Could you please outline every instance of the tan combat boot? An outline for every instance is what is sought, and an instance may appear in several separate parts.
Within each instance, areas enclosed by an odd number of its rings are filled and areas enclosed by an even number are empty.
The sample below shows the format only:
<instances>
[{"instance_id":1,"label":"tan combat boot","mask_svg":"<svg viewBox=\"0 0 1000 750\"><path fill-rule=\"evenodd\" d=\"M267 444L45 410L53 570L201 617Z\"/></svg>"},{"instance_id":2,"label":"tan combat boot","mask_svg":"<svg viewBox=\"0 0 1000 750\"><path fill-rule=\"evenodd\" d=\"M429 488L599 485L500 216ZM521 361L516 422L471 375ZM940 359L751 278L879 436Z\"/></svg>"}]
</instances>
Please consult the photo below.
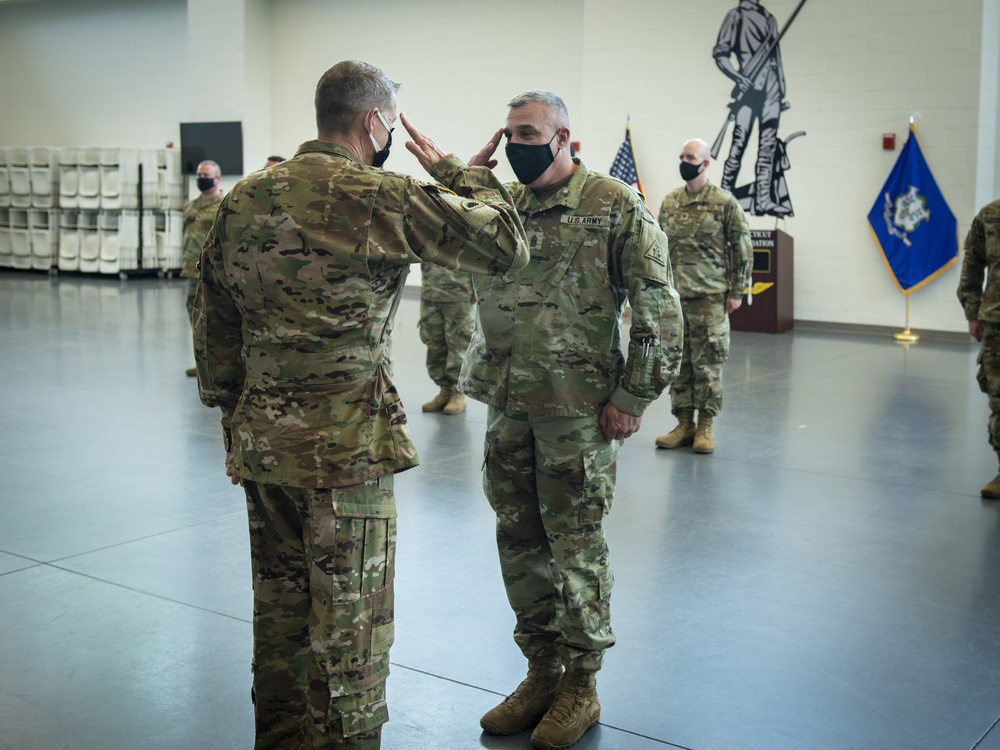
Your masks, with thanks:
<instances>
[{"instance_id":1,"label":"tan combat boot","mask_svg":"<svg viewBox=\"0 0 1000 750\"><path fill-rule=\"evenodd\" d=\"M713 417L703 412L699 412L697 425L693 443L693 453L708 454L714 452L715 445L712 433L712 425Z\"/></svg>"},{"instance_id":2,"label":"tan combat boot","mask_svg":"<svg viewBox=\"0 0 1000 750\"><path fill-rule=\"evenodd\" d=\"M566 673L563 677L556 700L535 729L531 737L532 746L541 750L560 750L576 743L588 729L600 719L600 705L596 690L596 681L593 673Z\"/></svg>"},{"instance_id":3,"label":"tan combat boot","mask_svg":"<svg viewBox=\"0 0 1000 750\"><path fill-rule=\"evenodd\" d=\"M488 733L496 735L507 735L520 733L535 726L552 706L559 688L562 672L561 662L557 659L529 660L527 677L520 684L512 694L482 717L480 723L482 728Z\"/></svg>"},{"instance_id":4,"label":"tan combat boot","mask_svg":"<svg viewBox=\"0 0 1000 750\"><path fill-rule=\"evenodd\" d=\"M657 447L661 448L670 449L691 445L693 443L695 435L694 414L694 410L683 410L677 412L678 424L670 433L656 438L655 442Z\"/></svg>"},{"instance_id":5,"label":"tan combat boot","mask_svg":"<svg viewBox=\"0 0 1000 750\"><path fill-rule=\"evenodd\" d=\"M430 401L422 405L422 411L427 412L438 412L443 410L453 395L451 389L441 388L440 393Z\"/></svg>"},{"instance_id":6,"label":"tan combat boot","mask_svg":"<svg viewBox=\"0 0 1000 750\"><path fill-rule=\"evenodd\" d=\"M466 395L456 392L451 395L451 396L447 403L443 409L443 413L447 415L456 415L466 410Z\"/></svg>"},{"instance_id":7,"label":"tan combat boot","mask_svg":"<svg viewBox=\"0 0 1000 750\"><path fill-rule=\"evenodd\" d=\"M1000 474L999 474L981 489L981 497L985 499L1000 499Z\"/></svg>"}]
</instances>

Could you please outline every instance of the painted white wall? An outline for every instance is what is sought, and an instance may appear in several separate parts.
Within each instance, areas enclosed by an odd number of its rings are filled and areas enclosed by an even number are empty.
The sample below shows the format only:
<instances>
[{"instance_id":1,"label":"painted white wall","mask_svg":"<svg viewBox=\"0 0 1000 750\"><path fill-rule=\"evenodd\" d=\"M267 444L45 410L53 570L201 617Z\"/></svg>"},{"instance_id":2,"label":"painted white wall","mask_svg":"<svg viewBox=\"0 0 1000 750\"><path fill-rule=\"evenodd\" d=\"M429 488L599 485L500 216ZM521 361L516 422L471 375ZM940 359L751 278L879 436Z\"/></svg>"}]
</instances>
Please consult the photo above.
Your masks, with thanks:
<instances>
[{"instance_id":1,"label":"painted white wall","mask_svg":"<svg viewBox=\"0 0 1000 750\"><path fill-rule=\"evenodd\" d=\"M344 58L368 59L401 83L400 108L446 149L468 157L503 123L507 99L527 88L551 88L566 99L581 156L592 169L607 170L620 144L629 115L648 203L655 213L664 194L680 184L676 163L680 143L696 135L712 142L725 117L731 85L710 57L723 16L737 0L512 0L502 5L461 0L146 0L46 0L0 7L0 145L157 145L177 137L177 123L192 118L198 101L221 114L197 119L243 119L248 170L256 167L253 151L290 153L315 133L311 100L316 80L329 65ZM783 113L780 136L802 129L808 134L790 144L791 170L786 174L796 215L780 224L796 241L796 319L901 327L905 306L870 235L865 217L899 152L882 152L881 133L894 132L901 148L912 114L924 151L964 235L985 193L1000 192L1000 155L997 146L998 91L996 64L1000 0L881 0L808 0L782 46L791 109ZM954 293L958 265L911 297L911 326L917 330L966 330ZM402 145L407 136L398 127L389 168L421 176L421 169ZM212 30L227 41L224 54L212 60L201 40ZM765 4L783 24L797 0L771 0ZM745 156L740 183L751 179L753 152ZM773 228L774 219L753 219L752 228ZM718 182L722 164L715 163L709 175ZM500 176L512 176L501 155ZM230 10L213 16L212 6Z\"/></svg>"},{"instance_id":2,"label":"painted white wall","mask_svg":"<svg viewBox=\"0 0 1000 750\"><path fill-rule=\"evenodd\" d=\"M188 93L186 0L48 0L41 2L0 4L0 146L61 146L80 145L138 147L160 147L179 138L179 123L186 118Z\"/></svg>"}]
</instances>

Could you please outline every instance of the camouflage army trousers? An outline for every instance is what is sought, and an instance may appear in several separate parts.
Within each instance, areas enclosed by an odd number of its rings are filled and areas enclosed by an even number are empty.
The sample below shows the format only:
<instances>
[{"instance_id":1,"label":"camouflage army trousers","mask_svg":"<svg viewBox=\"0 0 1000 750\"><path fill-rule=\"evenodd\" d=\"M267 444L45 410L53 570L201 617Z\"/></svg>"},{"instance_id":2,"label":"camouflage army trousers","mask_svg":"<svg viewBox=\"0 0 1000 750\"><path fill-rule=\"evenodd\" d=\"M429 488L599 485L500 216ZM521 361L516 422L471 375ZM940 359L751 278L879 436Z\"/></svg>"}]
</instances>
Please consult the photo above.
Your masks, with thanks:
<instances>
[{"instance_id":1,"label":"camouflage army trousers","mask_svg":"<svg viewBox=\"0 0 1000 750\"><path fill-rule=\"evenodd\" d=\"M977 381L981 390L987 395L990 414L988 425L989 442L1000 459L1000 324L993 324L982 322L983 338L977 360L978 365L977 376Z\"/></svg>"},{"instance_id":2,"label":"camouflage army trousers","mask_svg":"<svg viewBox=\"0 0 1000 750\"><path fill-rule=\"evenodd\" d=\"M672 413L687 410L697 410L713 416L721 412L723 397L721 377L724 364L729 354L730 340L730 326L728 317L725 313L725 295L713 295L696 299L682 299L681 304L684 321L682 360L679 373L671 386Z\"/></svg>"},{"instance_id":3,"label":"camouflage army trousers","mask_svg":"<svg viewBox=\"0 0 1000 750\"><path fill-rule=\"evenodd\" d=\"M517 618L513 638L527 659L558 655L568 670L594 672L601 668L604 651L616 642L610 624L610 597L613 581L602 523L612 504L619 443L605 441L596 418L566 418L510 414L490 406L485 446L484 491L496 515L496 535L502 576L509 602Z\"/></svg>"},{"instance_id":4,"label":"camouflage army trousers","mask_svg":"<svg viewBox=\"0 0 1000 750\"><path fill-rule=\"evenodd\" d=\"M463 359L473 333L474 325L474 308L470 302L440 302L421 300L420 315L418 325L421 341L427 346L426 366L429 376L440 388L454 389L457 384Z\"/></svg>"},{"instance_id":5,"label":"camouflage army trousers","mask_svg":"<svg viewBox=\"0 0 1000 750\"><path fill-rule=\"evenodd\" d=\"M188 277L186 280L186 298L185 302L189 321L193 321L194 307L198 281L197 277Z\"/></svg>"},{"instance_id":6,"label":"camouflage army trousers","mask_svg":"<svg viewBox=\"0 0 1000 750\"><path fill-rule=\"evenodd\" d=\"M245 482L249 521L254 600L253 692L256 729L256 749L376 750L380 745L381 725L388 720L384 686L389 669L389 649L393 639L393 586L396 527L392 474L360 485L335 489L306 489Z\"/></svg>"}]
</instances>

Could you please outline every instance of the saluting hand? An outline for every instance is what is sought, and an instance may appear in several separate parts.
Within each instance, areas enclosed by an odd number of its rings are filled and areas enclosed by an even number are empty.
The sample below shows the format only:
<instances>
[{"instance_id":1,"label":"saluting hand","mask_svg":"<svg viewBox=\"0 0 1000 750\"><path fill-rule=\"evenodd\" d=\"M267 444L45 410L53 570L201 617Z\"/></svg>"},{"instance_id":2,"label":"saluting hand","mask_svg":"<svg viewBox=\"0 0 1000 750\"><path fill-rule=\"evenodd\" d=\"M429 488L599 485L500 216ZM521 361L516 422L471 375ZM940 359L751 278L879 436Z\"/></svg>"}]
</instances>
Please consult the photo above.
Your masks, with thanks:
<instances>
[{"instance_id":1,"label":"saluting hand","mask_svg":"<svg viewBox=\"0 0 1000 750\"><path fill-rule=\"evenodd\" d=\"M430 173L431 169L446 155L444 151L440 149L434 141L416 128L404 113L400 113L400 120L413 140L406 142L406 147L417 159L423 168Z\"/></svg>"},{"instance_id":2,"label":"saluting hand","mask_svg":"<svg viewBox=\"0 0 1000 750\"><path fill-rule=\"evenodd\" d=\"M498 161L492 157L499 145L504 133L504 129L500 127L493 135L486 145L475 155L468 162L469 166L485 166L491 169L497 165Z\"/></svg>"}]
</instances>

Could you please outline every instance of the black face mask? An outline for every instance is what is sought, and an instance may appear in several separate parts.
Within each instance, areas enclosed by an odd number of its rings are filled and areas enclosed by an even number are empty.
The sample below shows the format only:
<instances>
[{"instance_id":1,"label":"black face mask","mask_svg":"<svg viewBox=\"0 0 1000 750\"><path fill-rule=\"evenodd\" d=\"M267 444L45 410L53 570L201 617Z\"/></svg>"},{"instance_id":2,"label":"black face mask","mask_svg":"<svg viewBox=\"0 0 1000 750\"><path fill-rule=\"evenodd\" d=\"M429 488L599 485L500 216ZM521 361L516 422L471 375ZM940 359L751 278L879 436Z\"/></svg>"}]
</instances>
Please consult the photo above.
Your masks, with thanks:
<instances>
[{"instance_id":1,"label":"black face mask","mask_svg":"<svg viewBox=\"0 0 1000 750\"><path fill-rule=\"evenodd\" d=\"M376 114L388 133L386 144L380 151L373 134L369 133L370 138L376 149L371 166L379 168L385 163L388 158L392 141L392 130L386 122L379 111L376 109Z\"/></svg>"},{"instance_id":2,"label":"black face mask","mask_svg":"<svg viewBox=\"0 0 1000 750\"><path fill-rule=\"evenodd\" d=\"M555 158L549 146L556 136L555 134L546 145L532 145L508 142L505 147L506 156L519 182L528 185L536 181L549 167L554 162Z\"/></svg>"},{"instance_id":3,"label":"black face mask","mask_svg":"<svg viewBox=\"0 0 1000 750\"><path fill-rule=\"evenodd\" d=\"M208 177L197 177L197 186L199 191L204 192L210 190L214 186L215 182L214 178Z\"/></svg>"},{"instance_id":4,"label":"black face mask","mask_svg":"<svg viewBox=\"0 0 1000 750\"><path fill-rule=\"evenodd\" d=\"M695 179L699 175L702 164L692 164L681 160L679 168L680 174L685 183Z\"/></svg>"},{"instance_id":5,"label":"black face mask","mask_svg":"<svg viewBox=\"0 0 1000 750\"><path fill-rule=\"evenodd\" d=\"M386 144L384 148L376 152L373 158L372 165L373 167L380 168L385 163L389 156L392 140L390 131Z\"/></svg>"}]
</instances>

